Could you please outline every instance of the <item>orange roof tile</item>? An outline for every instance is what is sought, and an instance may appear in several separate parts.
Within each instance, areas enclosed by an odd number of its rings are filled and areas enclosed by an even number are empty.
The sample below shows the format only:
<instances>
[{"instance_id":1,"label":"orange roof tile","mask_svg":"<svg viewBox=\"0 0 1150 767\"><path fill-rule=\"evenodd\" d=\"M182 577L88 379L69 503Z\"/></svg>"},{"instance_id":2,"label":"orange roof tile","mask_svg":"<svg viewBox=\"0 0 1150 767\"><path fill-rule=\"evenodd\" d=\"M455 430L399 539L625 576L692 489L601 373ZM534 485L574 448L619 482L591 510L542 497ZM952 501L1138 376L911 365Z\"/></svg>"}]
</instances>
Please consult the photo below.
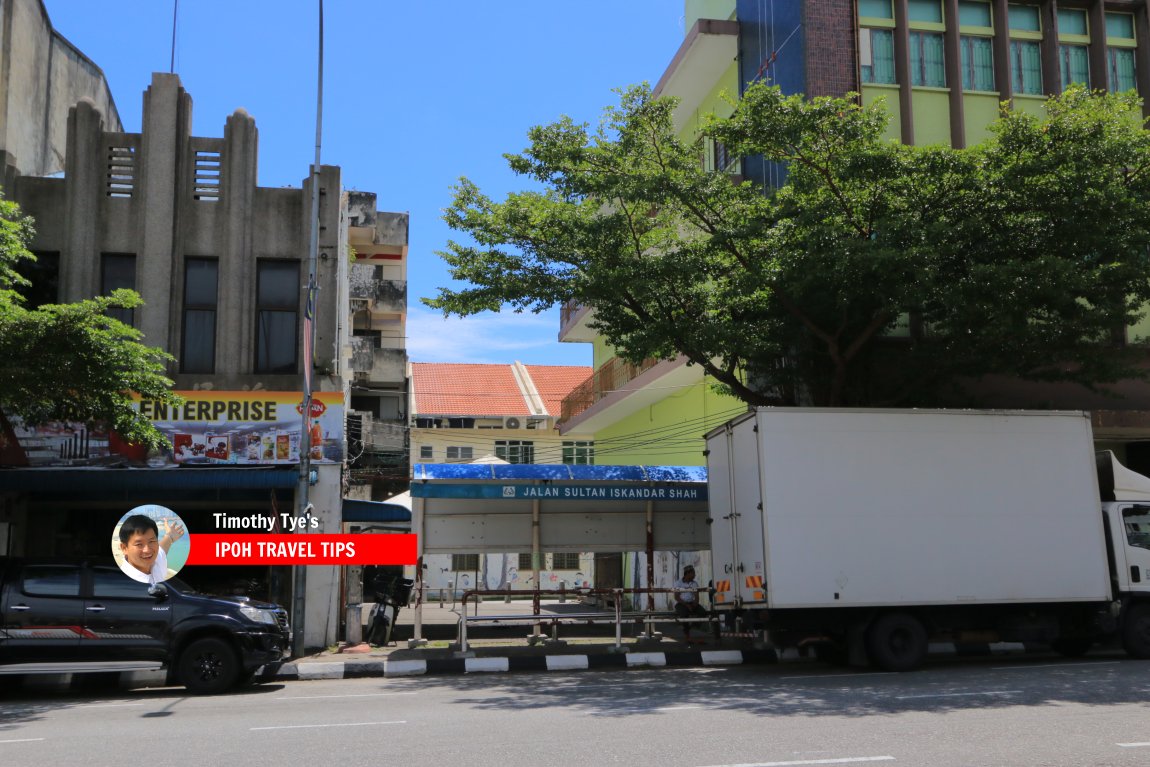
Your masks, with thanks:
<instances>
[{"instance_id":1,"label":"orange roof tile","mask_svg":"<svg viewBox=\"0 0 1150 767\"><path fill-rule=\"evenodd\" d=\"M529 416L535 414L518 384L511 364L421 363L412 362L413 412L420 415L479 417L486 416ZM566 366L524 365L550 416L560 416L562 399L592 374L592 367Z\"/></svg>"},{"instance_id":2,"label":"orange roof tile","mask_svg":"<svg viewBox=\"0 0 1150 767\"><path fill-rule=\"evenodd\" d=\"M559 366L525 365L537 391L542 399L548 414L557 417L561 416L561 405L564 398L593 374L592 367L576 366Z\"/></svg>"},{"instance_id":3,"label":"orange roof tile","mask_svg":"<svg viewBox=\"0 0 1150 767\"><path fill-rule=\"evenodd\" d=\"M412 363L412 386L415 397L414 411L422 415L490 416L528 415L532 412L513 375L511 365L501 364Z\"/></svg>"}]
</instances>

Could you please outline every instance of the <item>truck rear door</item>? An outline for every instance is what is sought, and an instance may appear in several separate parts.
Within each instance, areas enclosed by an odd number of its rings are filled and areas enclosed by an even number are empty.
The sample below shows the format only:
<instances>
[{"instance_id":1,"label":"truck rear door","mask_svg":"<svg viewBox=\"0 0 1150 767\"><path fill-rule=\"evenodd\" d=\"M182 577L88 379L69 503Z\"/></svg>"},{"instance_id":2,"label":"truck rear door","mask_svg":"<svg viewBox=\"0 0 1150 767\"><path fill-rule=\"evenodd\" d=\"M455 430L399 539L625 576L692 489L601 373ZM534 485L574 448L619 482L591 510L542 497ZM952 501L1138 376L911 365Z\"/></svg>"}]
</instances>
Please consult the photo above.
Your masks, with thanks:
<instances>
[{"instance_id":1,"label":"truck rear door","mask_svg":"<svg viewBox=\"0 0 1150 767\"><path fill-rule=\"evenodd\" d=\"M709 512L711 516L712 555L716 606L766 602L766 592L764 577L763 533L759 483L758 442L754 418L745 418L709 435L708 443Z\"/></svg>"},{"instance_id":2,"label":"truck rear door","mask_svg":"<svg viewBox=\"0 0 1150 767\"><path fill-rule=\"evenodd\" d=\"M740 422L733 431L731 447L736 468L732 478L735 539L736 549L735 581L737 585L736 594L744 605L765 605L767 601L766 563L761 483L761 468L764 457L760 455L758 417Z\"/></svg>"}]
</instances>

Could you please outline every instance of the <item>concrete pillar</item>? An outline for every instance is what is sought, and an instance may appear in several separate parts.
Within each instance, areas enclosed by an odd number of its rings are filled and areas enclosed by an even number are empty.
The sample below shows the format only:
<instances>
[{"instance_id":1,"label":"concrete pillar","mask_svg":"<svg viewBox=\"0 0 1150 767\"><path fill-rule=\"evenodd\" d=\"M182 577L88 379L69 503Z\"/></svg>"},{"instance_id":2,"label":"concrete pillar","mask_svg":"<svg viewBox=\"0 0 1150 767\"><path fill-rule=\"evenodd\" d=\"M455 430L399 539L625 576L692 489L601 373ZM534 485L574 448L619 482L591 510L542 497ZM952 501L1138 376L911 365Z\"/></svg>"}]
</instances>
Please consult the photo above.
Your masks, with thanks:
<instances>
[{"instance_id":1,"label":"concrete pillar","mask_svg":"<svg viewBox=\"0 0 1150 767\"><path fill-rule=\"evenodd\" d=\"M221 188L222 222L219 244L219 283L217 329L216 373L229 375L250 374L254 367L255 349L256 260L253 251L253 223L254 197L257 180L258 131L254 119L240 108L227 119L224 132L224 145L221 158Z\"/></svg>"},{"instance_id":2,"label":"concrete pillar","mask_svg":"<svg viewBox=\"0 0 1150 767\"><path fill-rule=\"evenodd\" d=\"M175 74L153 73L152 83L145 93L139 171L139 194L133 201L143 207L142 224L136 258L136 288L145 300L145 305L137 311L137 326L144 334L144 342L172 348L168 332L180 324L171 322L175 285L175 267L181 254L179 203L190 196L185 188L191 120L191 100Z\"/></svg>"},{"instance_id":3,"label":"concrete pillar","mask_svg":"<svg viewBox=\"0 0 1150 767\"><path fill-rule=\"evenodd\" d=\"M346 285L346 239L341 243L341 179L339 167L323 165L320 172L319 247L317 266L317 278L319 289L317 301L315 355L316 375L330 375L338 369L340 319L347 314L347 307L339 308L340 297L343 293L341 279ZM305 200L310 199L310 184L305 190ZM307 265L302 272L306 285Z\"/></svg>"},{"instance_id":4,"label":"concrete pillar","mask_svg":"<svg viewBox=\"0 0 1150 767\"><path fill-rule=\"evenodd\" d=\"M92 297L98 293L100 286L98 229L102 195L101 185L105 182L102 138L103 118L91 100L83 99L69 110L66 161L65 215L63 224L66 230L60 264L59 300L63 302L73 302Z\"/></svg>"}]
</instances>

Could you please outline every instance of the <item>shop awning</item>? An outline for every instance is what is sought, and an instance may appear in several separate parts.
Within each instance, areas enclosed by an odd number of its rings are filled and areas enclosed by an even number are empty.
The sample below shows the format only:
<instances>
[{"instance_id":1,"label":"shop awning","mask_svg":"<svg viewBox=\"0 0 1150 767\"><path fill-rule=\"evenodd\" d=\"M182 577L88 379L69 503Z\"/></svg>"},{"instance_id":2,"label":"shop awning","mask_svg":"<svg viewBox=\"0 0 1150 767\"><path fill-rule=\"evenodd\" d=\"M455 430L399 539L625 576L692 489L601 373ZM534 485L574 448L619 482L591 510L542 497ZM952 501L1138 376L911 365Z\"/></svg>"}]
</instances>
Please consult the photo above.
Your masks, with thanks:
<instances>
[{"instance_id":1,"label":"shop awning","mask_svg":"<svg viewBox=\"0 0 1150 767\"><path fill-rule=\"evenodd\" d=\"M412 514L410 509L398 504L385 502L347 499L343 499L343 522L361 523L366 522L411 522Z\"/></svg>"}]
</instances>

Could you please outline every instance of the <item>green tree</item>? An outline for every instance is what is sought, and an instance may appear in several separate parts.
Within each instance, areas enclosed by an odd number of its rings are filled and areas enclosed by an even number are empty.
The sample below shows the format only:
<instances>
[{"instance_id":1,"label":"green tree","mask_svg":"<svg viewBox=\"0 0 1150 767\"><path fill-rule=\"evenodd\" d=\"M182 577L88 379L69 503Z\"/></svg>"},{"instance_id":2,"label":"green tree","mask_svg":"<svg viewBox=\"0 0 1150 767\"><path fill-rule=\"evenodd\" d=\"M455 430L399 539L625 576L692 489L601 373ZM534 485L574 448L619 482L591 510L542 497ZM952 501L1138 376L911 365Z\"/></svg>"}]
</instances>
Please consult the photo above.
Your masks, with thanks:
<instances>
[{"instance_id":1,"label":"green tree","mask_svg":"<svg viewBox=\"0 0 1150 767\"><path fill-rule=\"evenodd\" d=\"M1049 102L1045 120L1007 112L993 128L993 140L974 148L908 147L884 140L885 112L849 99L804 99L758 84L749 87L729 118L708 121L696 142L675 137L670 101L654 99L647 87L628 88L595 132L568 119L530 130L530 147L507 158L513 169L542 188L493 201L464 178L444 218L471 243L449 242L444 256L454 278L470 284L424 301L448 314L466 315L485 310L539 311L569 299L594 309L593 325L626 360L684 355L736 396L750 403L901 404L931 402L942 385L995 372L1036 380L1068 380L1091 386L1138 374L1138 351L1110 343L1113 333L1137 318L1150 297L1147 266L1150 145L1135 99L1073 90ZM737 156L758 156L787 170L784 184L772 191L702 168L702 146L716 140Z\"/></svg>"},{"instance_id":2,"label":"green tree","mask_svg":"<svg viewBox=\"0 0 1150 767\"><path fill-rule=\"evenodd\" d=\"M180 400L171 390L172 382L165 375L165 363L172 357L158 348L141 345L141 332L109 316L110 309L137 307L143 301L131 290L116 290L110 295L73 303L27 308L17 288L29 284L17 271L18 262L36 258L27 248L34 233L32 219L22 214L15 202L0 199L0 419L7 413L33 425L56 419L107 424L126 440L151 447L165 446L166 438L133 407L132 393L171 404Z\"/></svg>"}]
</instances>

